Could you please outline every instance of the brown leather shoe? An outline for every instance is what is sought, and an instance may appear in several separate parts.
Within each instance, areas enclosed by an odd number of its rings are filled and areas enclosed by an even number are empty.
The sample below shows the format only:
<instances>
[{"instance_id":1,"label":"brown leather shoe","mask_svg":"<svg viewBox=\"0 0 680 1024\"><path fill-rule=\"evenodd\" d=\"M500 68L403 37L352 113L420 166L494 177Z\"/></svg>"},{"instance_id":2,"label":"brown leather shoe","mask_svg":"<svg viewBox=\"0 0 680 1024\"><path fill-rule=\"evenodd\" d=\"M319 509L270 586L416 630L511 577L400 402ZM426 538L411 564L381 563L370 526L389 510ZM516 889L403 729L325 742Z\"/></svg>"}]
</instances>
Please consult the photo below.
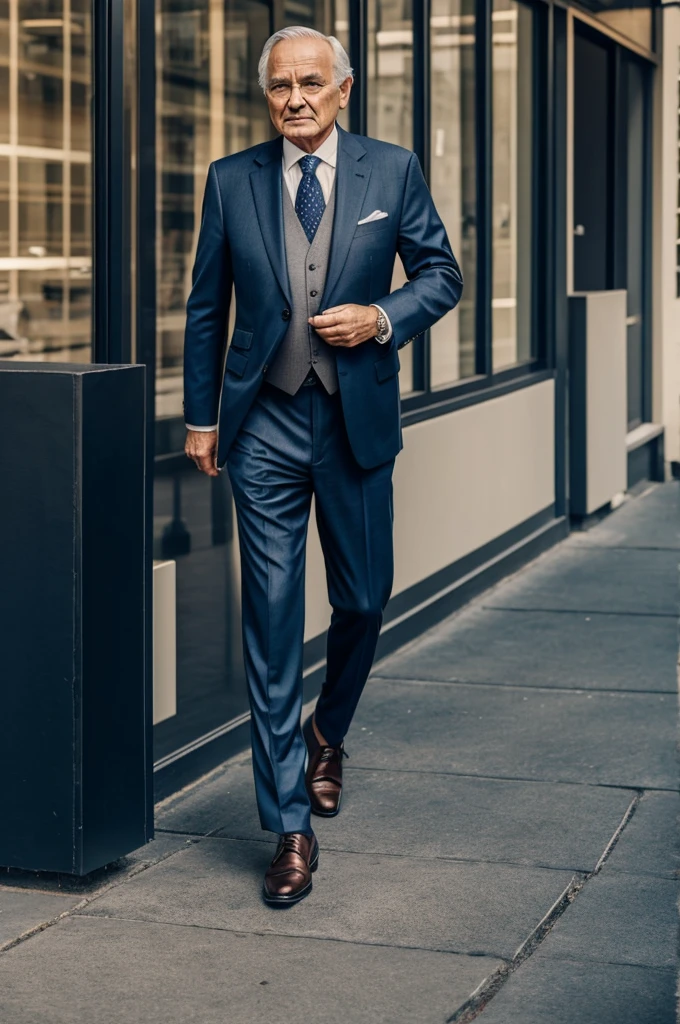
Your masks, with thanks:
<instances>
[{"instance_id":1,"label":"brown leather shoe","mask_svg":"<svg viewBox=\"0 0 680 1024\"><path fill-rule=\"evenodd\" d=\"M342 761L347 755L342 744L338 747L322 746L318 741L314 732L312 716L303 724L303 735L307 746L308 756L308 764L305 777L306 787L310 800L312 813L324 817L332 817L339 814L342 794Z\"/></svg>"},{"instance_id":2,"label":"brown leather shoe","mask_svg":"<svg viewBox=\"0 0 680 1024\"><path fill-rule=\"evenodd\" d=\"M263 892L263 898L267 904L279 906L295 904L308 895L312 888L312 873L317 869L319 857L318 843L315 836L301 833L288 833L280 836L275 856L265 874Z\"/></svg>"}]
</instances>

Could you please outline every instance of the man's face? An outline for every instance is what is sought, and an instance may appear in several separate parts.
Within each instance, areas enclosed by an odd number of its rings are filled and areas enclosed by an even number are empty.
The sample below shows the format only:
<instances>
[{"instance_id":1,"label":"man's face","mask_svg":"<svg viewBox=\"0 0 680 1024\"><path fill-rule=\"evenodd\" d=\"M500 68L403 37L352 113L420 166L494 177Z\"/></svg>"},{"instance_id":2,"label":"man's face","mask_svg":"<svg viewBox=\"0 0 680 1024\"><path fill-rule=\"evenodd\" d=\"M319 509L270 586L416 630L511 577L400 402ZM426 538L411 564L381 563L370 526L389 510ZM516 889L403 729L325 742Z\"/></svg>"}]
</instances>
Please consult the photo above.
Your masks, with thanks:
<instances>
[{"instance_id":1,"label":"man's face","mask_svg":"<svg viewBox=\"0 0 680 1024\"><path fill-rule=\"evenodd\" d=\"M325 40L310 38L298 38L281 41L275 45L270 55L268 67L268 84L266 95L272 122L280 133L307 152L313 152L330 134L340 109L346 108L349 98L352 82L350 77L339 86L334 83L334 55L331 46Z\"/></svg>"}]
</instances>

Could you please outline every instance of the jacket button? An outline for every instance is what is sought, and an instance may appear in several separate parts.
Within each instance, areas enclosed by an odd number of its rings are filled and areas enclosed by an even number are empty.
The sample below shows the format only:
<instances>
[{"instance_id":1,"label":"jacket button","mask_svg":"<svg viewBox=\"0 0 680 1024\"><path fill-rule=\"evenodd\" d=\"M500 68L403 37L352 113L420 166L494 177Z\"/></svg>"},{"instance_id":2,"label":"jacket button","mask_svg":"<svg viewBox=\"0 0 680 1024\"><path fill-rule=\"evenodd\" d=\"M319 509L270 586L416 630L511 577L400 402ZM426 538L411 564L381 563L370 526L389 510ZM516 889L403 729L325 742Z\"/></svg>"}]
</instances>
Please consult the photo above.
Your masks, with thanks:
<instances>
[{"instance_id":1,"label":"jacket button","mask_svg":"<svg viewBox=\"0 0 680 1024\"><path fill-rule=\"evenodd\" d=\"M286 321L290 320L291 315L291 311L287 308L285 308L282 312L281 316L284 321Z\"/></svg>"}]
</instances>

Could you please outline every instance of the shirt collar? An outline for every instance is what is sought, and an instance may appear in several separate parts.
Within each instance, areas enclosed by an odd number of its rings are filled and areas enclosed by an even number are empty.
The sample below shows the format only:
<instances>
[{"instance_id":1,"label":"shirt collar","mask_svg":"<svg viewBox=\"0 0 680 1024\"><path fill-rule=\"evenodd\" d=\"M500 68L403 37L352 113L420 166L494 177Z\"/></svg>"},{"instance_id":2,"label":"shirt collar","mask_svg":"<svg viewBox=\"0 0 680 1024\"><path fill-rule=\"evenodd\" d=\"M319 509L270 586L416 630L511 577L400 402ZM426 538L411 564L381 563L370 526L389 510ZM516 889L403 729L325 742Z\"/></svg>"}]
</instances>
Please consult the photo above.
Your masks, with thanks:
<instances>
[{"instance_id":1,"label":"shirt collar","mask_svg":"<svg viewBox=\"0 0 680 1024\"><path fill-rule=\"evenodd\" d=\"M337 128L335 125L330 135L319 148L312 154L335 169L337 161L338 133ZM287 173L295 163L307 154L293 143L284 137L283 142L283 162L284 172Z\"/></svg>"}]
</instances>

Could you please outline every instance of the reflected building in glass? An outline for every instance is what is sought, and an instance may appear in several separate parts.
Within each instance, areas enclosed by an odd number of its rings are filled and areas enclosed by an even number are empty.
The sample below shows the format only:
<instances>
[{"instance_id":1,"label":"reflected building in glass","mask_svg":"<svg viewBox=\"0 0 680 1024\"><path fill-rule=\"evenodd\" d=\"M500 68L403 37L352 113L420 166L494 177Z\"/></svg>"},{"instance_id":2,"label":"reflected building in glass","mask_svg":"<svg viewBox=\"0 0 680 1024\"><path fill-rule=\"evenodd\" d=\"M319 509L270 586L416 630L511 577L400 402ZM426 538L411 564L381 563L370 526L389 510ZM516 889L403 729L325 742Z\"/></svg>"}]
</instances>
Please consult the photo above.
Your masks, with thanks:
<instances>
[{"instance_id":1,"label":"reflected building in glass","mask_svg":"<svg viewBox=\"0 0 680 1024\"><path fill-rule=\"evenodd\" d=\"M90 115L92 87L92 31L90 3L81 0L2 0L0 7L0 239L0 355L5 358L39 359L84 362L90 359L92 341L91 320L92 242L91 219L92 176Z\"/></svg>"}]
</instances>

